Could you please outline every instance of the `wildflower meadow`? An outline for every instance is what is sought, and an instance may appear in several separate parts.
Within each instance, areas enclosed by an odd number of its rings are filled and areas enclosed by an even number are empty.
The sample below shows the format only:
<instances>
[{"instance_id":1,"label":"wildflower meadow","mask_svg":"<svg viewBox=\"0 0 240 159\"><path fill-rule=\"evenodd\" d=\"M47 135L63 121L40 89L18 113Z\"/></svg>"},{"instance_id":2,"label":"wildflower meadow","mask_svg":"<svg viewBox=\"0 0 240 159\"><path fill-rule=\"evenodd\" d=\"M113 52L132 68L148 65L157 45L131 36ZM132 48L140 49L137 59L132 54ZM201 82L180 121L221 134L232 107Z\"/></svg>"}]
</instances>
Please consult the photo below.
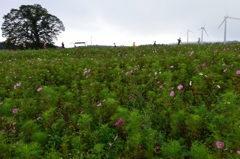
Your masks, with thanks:
<instances>
[{"instance_id":1,"label":"wildflower meadow","mask_svg":"<svg viewBox=\"0 0 240 159\"><path fill-rule=\"evenodd\" d=\"M81 47L69 49L22 50L16 51L0 50L0 158L33 159L156 159L206 159L240 158L240 43L235 44L169 45L126 47Z\"/></svg>"}]
</instances>

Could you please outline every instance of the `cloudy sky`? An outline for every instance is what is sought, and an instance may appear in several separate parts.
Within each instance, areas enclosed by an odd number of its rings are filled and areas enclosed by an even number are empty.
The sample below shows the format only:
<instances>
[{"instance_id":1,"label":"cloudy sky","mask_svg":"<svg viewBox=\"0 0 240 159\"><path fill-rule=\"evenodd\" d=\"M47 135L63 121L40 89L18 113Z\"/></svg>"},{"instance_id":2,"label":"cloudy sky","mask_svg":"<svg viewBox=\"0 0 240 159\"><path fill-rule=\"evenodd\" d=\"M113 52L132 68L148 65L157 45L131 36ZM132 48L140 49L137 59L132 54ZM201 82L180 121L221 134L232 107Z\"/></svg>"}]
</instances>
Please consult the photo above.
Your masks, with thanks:
<instances>
[{"instance_id":1,"label":"cloudy sky","mask_svg":"<svg viewBox=\"0 0 240 159\"><path fill-rule=\"evenodd\" d=\"M113 45L114 41L118 45L131 45L135 41L136 45L147 44L152 44L156 40L157 43L164 44L177 43L177 39L181 36L182 42L187 42L186 30L190 30L194 33L189 33L189 42L196 42L201 36L201 31L198 29L204 26L209 36L204 33L203 41L212 42L223 41L224 35L224 24L218 30L218 28L226 15L237 18L240 18L240 13L239 9L240 5L240 0L15 0L1 0L0 11L0 23L2 26L3 20L3 15L9 13L12 8L18 9L22 4L26 5L41 4L42 7L47 9L49 13L58 17L63 23L66 29L58 38L55 42L59 47L63 41L66 47L73 47L73 42L85 42L89 45ZM227 40L240 40L240 20L235 20L229 19L227 25ZM6 40L1 36L0 37L0 41ZM1 29L0 34L2 34Z\"/></svg>"}]
</instances>

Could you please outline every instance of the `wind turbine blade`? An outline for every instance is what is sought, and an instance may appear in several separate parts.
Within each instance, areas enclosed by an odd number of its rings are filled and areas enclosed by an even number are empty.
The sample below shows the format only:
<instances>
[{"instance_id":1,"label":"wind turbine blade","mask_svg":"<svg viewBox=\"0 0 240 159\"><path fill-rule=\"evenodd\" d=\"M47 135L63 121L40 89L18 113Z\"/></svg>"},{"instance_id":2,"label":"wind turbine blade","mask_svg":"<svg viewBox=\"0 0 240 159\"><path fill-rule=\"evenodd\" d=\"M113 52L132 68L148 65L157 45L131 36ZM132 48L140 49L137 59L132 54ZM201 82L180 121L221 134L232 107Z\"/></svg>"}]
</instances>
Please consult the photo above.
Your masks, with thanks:
<instances>
[{"instance_id":1,"label":"wind turbine blade","mask_svg":"<svg viewBox=\"0 0 240 159\"><path fill-rule=\"evenodd\" d=\"M229 17L227 18L231 19L240 20L239 18Z\"/></svg>"},{"instance_id":2,"label":"wind turbine blade","mask_svg":"<svg viewBox=\"0 0 240 159\"><path fill-rule=\"evenodd\" d=\"M208 36L207 32L206 32L205 28L203 29L207 35Z\"/></svg>"},{"instance_id":3,"label":"wind turbine blade","mask_svg":"<svg viewBox=\"0 0 240 159\"><path fill-rule=\"evenodd\" d=\"M188 31L193 33L195 33L190 30Z\"/></svg>"},{"instance_id":4,"label":"wind turbine blade","mask_svg":"<svg viewBox=\"0 0 240 159\"><path fill-rule=\"evenodd\" d=\"M218 30L225 21L225 18L218 28Z\"/></svg>"}]
</instances>

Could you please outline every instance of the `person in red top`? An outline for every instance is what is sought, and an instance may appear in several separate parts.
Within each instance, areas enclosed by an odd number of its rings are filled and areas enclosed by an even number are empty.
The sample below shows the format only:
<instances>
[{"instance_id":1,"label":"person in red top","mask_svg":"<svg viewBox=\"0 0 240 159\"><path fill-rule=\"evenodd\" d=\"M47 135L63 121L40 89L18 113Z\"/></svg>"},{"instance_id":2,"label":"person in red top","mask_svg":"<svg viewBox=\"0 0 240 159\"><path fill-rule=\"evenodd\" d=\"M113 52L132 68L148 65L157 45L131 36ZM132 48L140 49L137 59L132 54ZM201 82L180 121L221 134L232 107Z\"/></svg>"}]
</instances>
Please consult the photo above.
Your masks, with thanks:
<instances>
[{"instance_id":1,"label":"person in red top","mask_svg":"<svg viewBox=\"0 0 240 159\"><path fill-rule=\"evenodd\" d=\"M62 44L62 48L65 48L64 45L63 41Z\"/></svg>"}]
</instances>

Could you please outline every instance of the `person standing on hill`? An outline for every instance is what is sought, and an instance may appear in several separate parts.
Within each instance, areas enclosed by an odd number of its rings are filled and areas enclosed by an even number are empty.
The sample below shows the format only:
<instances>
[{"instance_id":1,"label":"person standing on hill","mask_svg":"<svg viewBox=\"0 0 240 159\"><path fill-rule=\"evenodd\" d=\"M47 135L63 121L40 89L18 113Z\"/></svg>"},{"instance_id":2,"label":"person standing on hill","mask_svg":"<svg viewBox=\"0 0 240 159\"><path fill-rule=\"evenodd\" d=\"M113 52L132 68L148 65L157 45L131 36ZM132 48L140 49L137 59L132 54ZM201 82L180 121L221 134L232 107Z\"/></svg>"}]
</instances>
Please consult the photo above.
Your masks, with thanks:
<instances>
[{"instance_id":1,"label":"person standing on hill","mask_svg":"<svg viewBox=\"0 0 240 159\"><path fill-rule=\"evenodd\" d=\"M178 40L178 44L179 46L181 42L181 38L177 39Z\"/></svg>"},{"instance_id":2,"label":"person standing on hill","mask_svg":"<svg viewBox=\"0 0 240 159\"><path fill-rule=\"evenodd\" d=\"M135 42L133 42L133 46L135 49Z\"/></svg>"},{"instance_id":3,"label":"person standing on hill","mask_svg":"<svg viewBox=\"0 0 240 159\"><path fill-rule=\"evenodd\" d=\"M46 49L47 42L44 42L44 49Z\"/></svg>"},{"instance_id":4,"label":"person standing on hill","mask_svg":"<svg viewBox=\"0 0 240 159\"><path fill-rule=\"evenodd\" d=\"M156 41L154 41L154 46L156 46Z\"/></svg>"},{"instance_id":5,"label":"person standing on hill","mask_svg":"<svg viewBox=\"0 0 240 159\"><path fill-rule=\"evenodd\" d=\"M22 44L23 50L25 50L26 46L26 45L23 41Z\"/></svg>"},{"instance_id":6,"label":"person standing on hill","mask_svg":"<svg viewBox=\"0 0 240 159\"><path fill-rule=\"evenodd\" d=\"M116 44L114 42L114 48L116 48Z\"/></svg>"},{"instance_id":7,"label":"person standing on hill","mask_svg":"<svg viewBox=\"0 0 240 159\"><path fill-rule=\"evenodd\" d=\"M62 48L65 48L64 45L63 41L62 44Z\"/></svg>"},{"instance_id":8,"label":"person standing on hill","mask_svg":"<svg viewBox=\"0 0 240 159\"><path fill-rule=\"evenodd\" d=\"M23 48L27 48L26 47L25 43L22 43Z\"/></svg>"}]
</instances>

